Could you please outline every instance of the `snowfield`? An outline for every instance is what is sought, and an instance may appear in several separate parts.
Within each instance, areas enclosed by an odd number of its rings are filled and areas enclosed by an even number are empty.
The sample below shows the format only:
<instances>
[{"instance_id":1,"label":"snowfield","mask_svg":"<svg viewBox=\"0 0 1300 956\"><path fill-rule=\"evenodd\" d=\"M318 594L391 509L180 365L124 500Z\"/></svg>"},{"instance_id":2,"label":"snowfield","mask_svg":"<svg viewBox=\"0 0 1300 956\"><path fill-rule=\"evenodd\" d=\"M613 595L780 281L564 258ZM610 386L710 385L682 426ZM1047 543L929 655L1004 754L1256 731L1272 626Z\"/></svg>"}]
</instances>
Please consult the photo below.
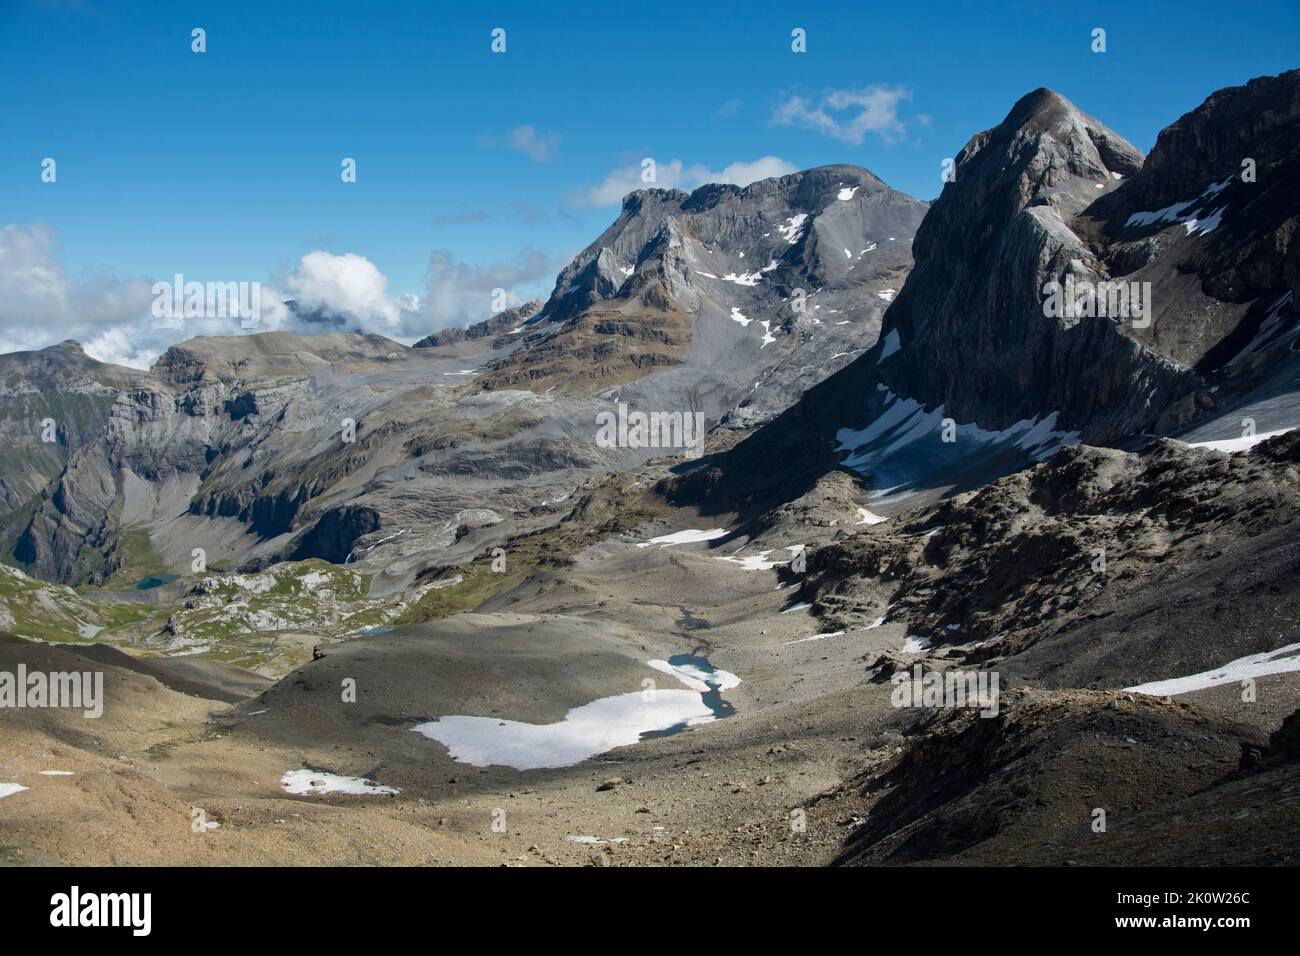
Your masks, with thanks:
<instances>
[{"instance_id":1,"label":"snowfield","mask_svg":"<svg viewBox=\"0 0 1300 956\"><path fill-rule=\"evenodd\" d=\"M711 668L692 659L673 662L656 660L647 662L651 668L672 675L690 690L652 688L603 698L570 710L562 721L550 724L535 724L491 717L452 715L415 726L413 730L444 745L453 759L479 767L503 765L522 770L572 766L595 755L639 742L644 734L711 722L718 718L703 695L737 686L741 681L735 674Z\"/></svg>"},{"instance_id":2,"label":"snowfield","mask_svg":"<svg viewBox=\"0 0 1300 956\"><path fill-rule=\"evenodd\" d=\"M359 777L350 777L304 769L288 771L282 776L281 785L286 792L297 795L339 793L354 795L377 795L386 796L397 795L400 791L394 788L379 785L372 781Z\"/></svg>"},{"instance_id":3,"label":"snowfield","mask_svg":"<svg viewBox=\"0 0 1300 956\"><path fill-rule=\"evenodd\" d=\"M643 548L658 544L661 548L681 544L696 543L708 541L723 537L729 533L726 529L720 529L707 530L689 529L653 538L645 542L638 543L636 547Z\"/></svg>"},{"instance_id":4,"label":"snowfield","mask_svg":"<svg viewBox=\"0 0 1300 956\"><path fill-rule=\"evenodd\" d=\"M1300 643L1293 643L1269 652L1244 657L1231 661L1219 668L1183 677L1151 682L1124 688L1128 691L1155 696L1174 696L1225 684L1263 676L1300 671Z\"/></svg>"}]
</instances>

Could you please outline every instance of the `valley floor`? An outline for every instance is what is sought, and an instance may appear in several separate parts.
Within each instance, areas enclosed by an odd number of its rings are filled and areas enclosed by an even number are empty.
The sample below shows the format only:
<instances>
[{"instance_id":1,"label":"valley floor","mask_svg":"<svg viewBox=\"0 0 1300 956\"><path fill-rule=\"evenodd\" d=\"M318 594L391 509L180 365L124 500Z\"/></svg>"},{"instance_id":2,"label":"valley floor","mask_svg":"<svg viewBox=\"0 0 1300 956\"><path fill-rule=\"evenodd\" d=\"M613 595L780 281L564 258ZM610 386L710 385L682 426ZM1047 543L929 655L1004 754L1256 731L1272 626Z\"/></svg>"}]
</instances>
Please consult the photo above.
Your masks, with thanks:
<instances>
[{"instance_id":1,"label":"valley floor","mask_svg":"<svg viewBox=\"0 0 1300 956\"><path fill-rule=\"evenodd\" d=\"M416 580L425 597L397 617L359 589L367 571L349 569L352 603L336 606L300 589L305 578L344 593L329 566L290 568L283 579L239 576L175 585L189 607L294 623L294 608L380 616L391 625L322 638L313 660L263 673L228 662L216 646L161 655L158 644L51 643L0 635L0 672L103 672L103 716L53 708L0 710L0 859L9 864L796 865L857 864L1294 864L1300 855L1300 609L1300 549L1291 526L1300 516L1300 432L1234 455L1164 441L1139 454L1079 447L967 494L880 503L843 473L828 473L805 495L748 520L670 508L653 490L663 468L589 482L560 523L536 524L505 541L513 572L494 579L481 559ZM964 675L999 681L992 696L924 698L924 686ZM67 614L95 611L67 588L55 593ZM47 599L32 579L19 580L25 608ZM247 605L250 586L269 604Z\"/></svg>"},{"instance_id":2,"label":"valley floor","mask_svg":"<svg viewBox=\"0 0 1300 956\"><path fill-rule=\"evenodd\" d=\"M1235 683L1166 700L1110 691L1004 690L999 718L893 708L890 683L871 680L870 663L903 647L907 629L892 623L825 637L806 608L788 612L795 586L781 586L776 569L749 570L700 544L649 548L614 541L586 549L563 574L540 575L472 613L344 642L274 685L217 663L178 668L176 659L138 660L108 649L0 640L0 669L105 670L108 702L99 721L60 711L10 711L0 749L0 780L29 788L0 800L0 859L9 864L808 865L848 862L1093 863L1295 862L1300 777L1295 760L1245 776L1237 771L1242 744L1267 750L1266 738L1300 703L1300 683L1293 672L1260 679L1259 704L1242 705ZM411 731L416 724L457 712L547 724L598 698L641 690L646 678L673 685L646 662L691 653L742 679L722 694L735 715L598 755L575 766L523 771L455 762L442 745ZM397 794L287 793L281 777L299 768L312 778L367 777ZM1091 829L1096 806L1108 807L1108 833ZM355 681L356 702L342 701L344 682Z\"/></svg>"}]
</instances>

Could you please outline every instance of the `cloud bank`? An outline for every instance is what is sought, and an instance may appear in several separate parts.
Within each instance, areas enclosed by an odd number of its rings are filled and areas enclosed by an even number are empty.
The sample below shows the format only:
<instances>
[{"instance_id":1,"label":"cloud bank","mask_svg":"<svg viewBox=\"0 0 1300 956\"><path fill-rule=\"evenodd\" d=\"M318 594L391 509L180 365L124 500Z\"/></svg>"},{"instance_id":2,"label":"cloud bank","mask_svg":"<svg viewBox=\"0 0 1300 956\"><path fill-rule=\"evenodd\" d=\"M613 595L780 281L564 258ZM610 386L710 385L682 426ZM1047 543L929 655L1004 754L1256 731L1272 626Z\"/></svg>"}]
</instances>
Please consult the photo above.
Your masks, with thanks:
<instances>
[{"instance_id":1,"label":"cloud bank","mask_svg":"<svg viewBox=\"0 0 1300 956\"><path fill-rule=\"evenodd\" d=\"M433 330L475 322L490 315L494 305L513 305L547 292L561 264L539 251L525 250L510 260L480 265L460 261L447 249L431 253L421 294L393 295L387 277L377 265L362 254L308 251L287 275L260 283L260 322L255 329L243 329L239 317L212 315L155 317L154 278L91 274L71 277L63 267L55 229L41 223L0 228L0 352L40 349L70 338L78 341L97 360L146 369L172 344L196 336L285 330L309 334L330 331L375 332L408 345ZM186 276L185 281L252 282L249 277ZM157 280L171 285L172 275Z\"/></svg>"}]
</instances>

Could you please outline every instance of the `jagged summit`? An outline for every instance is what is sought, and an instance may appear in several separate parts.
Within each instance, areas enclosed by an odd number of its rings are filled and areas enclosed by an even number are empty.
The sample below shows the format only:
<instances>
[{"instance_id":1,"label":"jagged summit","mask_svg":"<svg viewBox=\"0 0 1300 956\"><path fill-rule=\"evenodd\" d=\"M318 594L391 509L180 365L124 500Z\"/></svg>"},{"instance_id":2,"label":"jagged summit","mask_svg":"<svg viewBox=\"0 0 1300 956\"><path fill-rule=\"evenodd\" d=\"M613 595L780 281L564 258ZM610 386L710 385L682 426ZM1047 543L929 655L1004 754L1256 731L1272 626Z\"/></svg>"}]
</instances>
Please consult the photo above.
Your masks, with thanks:
<instances>
[{"instance_id":1,"label":"jagged summit","mask_svg":"<svg viewBox=\"0 0 1300 956\"><path fill-rule=\"evenodd\" d=\"M973 138L957 157L955 177L936 200L914 243L917 267L887 315L883 334L890 342L890 353L877 356L880 381L895 395L914 399L930 409L943 405L948 417L996 430L1059 413L1059 426L1078 431L1098 409L1128 400L1102 383L1086 382L1072 357L1084 338L1099 337L1098 344L1118 354L1135 351L1108 328L1088 329L1070 321L1053 322L1044 317L1042 287L1069 271L1094 277L1095 256L1070 226L1075 215L1141 167L1141 153L1058 94L1041 89L1021 99L1000 125Z\"/></svg>"},{"instance_id":2,"label":"jagged summit","mask_svg":"<svg viewBox=\"0 0 1300 956\"><path fill-rule=\"evenodd\" d=\"M804 189L816 201L815 193L828 182L833 180L837 188L846 180L879 189L889 189L885 182L863 167L852 164L829 164L780 176L759 180L744 186L727 183L705 183L689 191L676 188L649 187L630 191L624 196L622 206L624 211L636 211L649 202L677 202L697 209L708 208L719 196L732 195L758 196Z\"/></svg>"},{"instance_id":3,"label":"jagged summit","mask_svg":"<svg viewBox=\"0 0 1300 956\"><path fill-rule=\"evenodd\" d=\"M614 394L655 407L701 407L710 420L748 426L779 411L830 370L840 367L875 341L880 317L912 265L910 240L928 206L890 188L869 171L853 165L831 165L739 186L709 183L693 191L646 189L629 193L616 220L560 273L551 296L529 328L522 347L490 369L479 383L485 388L573 388Z\"/></svg>"},{"instance_id":4,"label":"jagged summit","mask_svg":"<svg viewBox=\"0 0 1300 956\"><path fill-rule=\"evenodd\" d=\"M636 212L648 203L663 202L678 203L683 202L690 197L691 192L677 188L647 187L630 191L622 198L622 210L626 212Z\"/></svg>"}]
</instances>

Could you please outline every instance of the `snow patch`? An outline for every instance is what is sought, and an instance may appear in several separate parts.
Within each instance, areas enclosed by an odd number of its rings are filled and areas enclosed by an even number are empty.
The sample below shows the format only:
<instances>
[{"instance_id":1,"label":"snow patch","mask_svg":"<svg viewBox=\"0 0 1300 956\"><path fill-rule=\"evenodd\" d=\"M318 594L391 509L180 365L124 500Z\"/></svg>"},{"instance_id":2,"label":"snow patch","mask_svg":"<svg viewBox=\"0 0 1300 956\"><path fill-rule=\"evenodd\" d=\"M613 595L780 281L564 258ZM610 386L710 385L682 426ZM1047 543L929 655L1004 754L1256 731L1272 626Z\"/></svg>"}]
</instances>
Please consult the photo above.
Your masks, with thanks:
<instances>
[{"instance_id":1,"label":"snow patch","mask_svg":"<svg viewBox=\"0 0 1300 956\"><path fill-rule=\"evenodd\" d=\"M677 663L661 660L650 660L648 665L658 671L672 675L688 687L701 693L713 690L727 690L739 685L742 681L738 676L732 673L714 668L698 661L688 660Z\"/></svg>"},{"instance_id":2,"label":"snow patch","mask_svg":"<svg viewBox=\"0 0 1300 956\"><path fill-rule=\"evenodd\" d=\"M784 642L785 645L816 641L843 635L846 632L840 631L822 633L791 641Z\"/></svg>"},{"instance_id":3,"label":"snow patch","mask_svg":"<svg viewBox=\"0 0 1300 956\"><path fill-rule=\"evenodd\" d=\"M1204 235L1214 230L1221 223L1223 213L1227 207L1222 207L1213 211L1205 218L1193 218L1184 223L1187 235Z\"/></svg>"},{"instance_id":4,"label":"snow patch","mask_svg":"<svg viewBox=\"0 0 1300 956\"><path fill-rule=\"evenodd\" d=\"M807 215L800 213L786 220L785 224L777 227L777 230L789 245L793 245L797 243L801 237L804 224L807 219Z\"/></svg>"},{"instance_id":5,"label":"snow patch","mask_svg":"<svg viewBox=\"0 0 1300 956\"><path fill-rule=\"evenodd\" d=\"M887 521L888 517L879 515L861 506L856 506L860 516L860 520L856 523L859 525L875 525Z\"/></svg>"},{"instance_id":6,"label":"snow patch","mask_svg":"<svg viewBox=\"0 0 1300 956\"><path fill-rule=\"evenodd\" d=\"M645 542L638 543L637 547L643 548L658 544L661 548L681 544L695 543L713 540L728 535L728 530L719 528L707 530L689 529L653 538Z\"/></svg>"},{"instance_id":7,"label":"snow patch","mask_svg":"<svg viewBox=\"0 0 1300 956\"><path fill-rule=\"evenodd\" d=\"M1204 448L1227 453L1245 451L1270 438L1285 434L1293 429L1287 428L1279 430L1255 434L1251 436L1232 439L1206 441L1189 443L1190 447Z\"/></svg>"},{"instance_id":8,"label":"snow patch","mask_svg":"<svg viewBox=\"0 0 1300 956\"><path fill-rule=\"evenodd\" d=\"M785 551L790 552L791 558L782 560L778 559L768 559L768 555L773 553L772 549L762 551L752 555L744 556L730 556L718 557L717 560L725 561L738 564L746 571L761 571L770 570L780 565L787 564L803 547L802 545L786 546Z\"/></svg>"},{"instance_id":9,"label":"snow patch","mask_svg":"<svg viewBox=\"0 0 1300 956\"><path fill-rule=\"evenodd\" d=\"M923 468L933 456L929 445L939 446L938 435L946 416L945 407L941 405L928 412L916 400L899 398L883 385L877 385L877 391L881 393L882 409L875 419L864 429L842 429L837 433L838 451L850 452L843 464L861 473L899 471L900 451L916 446L918 455L924 452L918 463ZM1057 413L1053 412L1044 418L1022 420L1000 431L986 430L973 423L956 424L955 429L957 442L943 446L964 457L994 446L1007 445L1024 450L1033 461L1043 461L1065 445L1078 443L1081 433L1060 431L1056 427ZM904 466L896 484L878 494L905 489L924 476ZM885 351L890 353L890 343L887 337ZM916 444L925 441L926 447Z\"/></svg>"},{"instance_id":10,"label":"snow patch","mask_svg":"<svg viewBox=\"0 0 1300 956\"><path fill-rule=\"evenodd\" d=\"M354 795L395 795L399 793L398 789L379 785L365 778L344 776L305 769L287 771L280 780L285 791L291 794L302 795L313 793L342 793Z\"/></svg>"},{"instance_id":11,"label":"snow patch","mask_svg":"<svg viewBox=\"0 0 1300 956\"><path fill-rule=\"evenodd\" d=\"M562 721L550 724L533 724L490 717L448 716L416 726L413 730L444 745L453 759L480 767L503 765L523 770L571 766L600 753L639 742L645 733L711 722L717 717L705 700L703 694L739 684L739 678L724 671L711 671L695 665L674 665L664 661L650 661L650 666L675 676L692 690L659 689L648 695L641 691L603 698L569 710Z\"/></svg>"},{"instance_id":12,"label":"snow patch","mask_svg":"<svg viewBox=\"0 0 1300 956\"><path fill-rule=\"evenodd\" d=\"M1177 222L1185 224L1187 235L1198 234L1207 234L1219 225L1226 206L1212 212L1204 218L1198 218L1198 212L1207 206L1234 178L1230 176L1221 182L1211 184L1199 195L1191 199L1175 203L1158 210L1133 213L1126 221L1126 227L1144 227L1167 222L1171 224Z\"/></svg>"},{"instance_id":13,"label":"snow patch","mask_svg":"<svg viewBox=\"0 0 1300 956\"><path fill-rule=\"evenodd\" d=\"M1300 643L1293 643L1269 652L1247 656L1231 661L1219 668L1179 678L1151 682L1125 688L1126 691L1157 696L1172 696L1256 677L1300 671Z\"/></svg>"}]
</instances>

